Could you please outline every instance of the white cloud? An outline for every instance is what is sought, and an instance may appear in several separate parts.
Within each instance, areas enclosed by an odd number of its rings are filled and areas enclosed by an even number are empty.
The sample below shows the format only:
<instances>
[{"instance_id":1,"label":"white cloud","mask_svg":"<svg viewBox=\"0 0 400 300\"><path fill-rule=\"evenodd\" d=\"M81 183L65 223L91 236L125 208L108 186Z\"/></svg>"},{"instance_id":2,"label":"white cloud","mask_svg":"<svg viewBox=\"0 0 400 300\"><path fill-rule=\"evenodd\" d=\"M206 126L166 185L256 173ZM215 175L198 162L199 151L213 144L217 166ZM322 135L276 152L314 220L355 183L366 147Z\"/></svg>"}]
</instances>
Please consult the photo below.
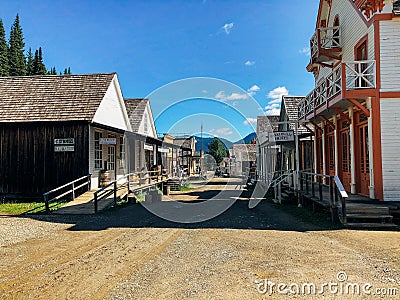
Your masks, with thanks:
<instances>
[{"instance_id":1,"label":"white cloud","mask_svg":"<svg viewBox=\"0 0 400 300\"><path fill-rule=\"evenodd\" d=\"M222 101L237 100L244 100L249 98L249 95L246 93L231 93L231 95L226 95L224 91L219 91L214 97Z\"/></svg>"},{"instance_id":2,"label":"white cloud","mask_svg":"<svg viewBox=\"0 0 400 300\"><path fill-rule=\"evenodd\" d=\"M226 128L222 128L214 129L209 130L210 133L216 136L221 136L219 135L226 136L231 135L233 132L231 128L227 127Z\"/></svg>"},{"instance_id":3,"label":"white cloud","mask_svg":"<svg viewBox=\"0 0 400 300\"><path fill-rule=\"evenodd\" d=\"M249 60L244 63L246 66L251 66L255 65L256 62L255 61L251 61Z\"/></svg>"},{"instance_id":4,"label":"white cloud","mask_svg":"<svg viewBox=\"0 0 400 300\"><path fill-rule=\"evenodd\" d=\"M288 95L288 91L286 87L282 86L280 86L270 91L267 96L270 99L265 107L265 111L266 115L279 115L280 113L280 106L282 98L282 96Z\"/></svg>"},{"instance_id":5,"label":"white cloud","mask_svg":"<svg viewBox=\"0 0 400 300\"><path fill-rule=\"evenodd\" d=\"M299 50L300 55L301 54L305 54L303 55L309 56L310 54L310 49L309 47L305 47Z\"/></svg>"},{"instance_id":6,"label":"white cloud","mask_svg":"<svg viewBox=\"0 0 400 300\"><path fill-rule=\"evenodd\" d=\"M202 93L207 94L209 92L206 90L202 90Z\"/></svg>"},{"instance_id":7,"label":"white cloud","mask_svg":"<svg viewBox=\"0 0 400 300\"><path fill-rule=\"evenodd\" d=\"M254 96L260 89L261 88L256 85L254 85L247 90L249 95L252 96Z\"/></svg>"},{"instance_id":8,"label":"white cloud","mask_svg":"<svg viewBox=\"0 0 400 300\"><path fill-rule=\"evenodd\" d=\"M267 110L266 109L265 114L269 116L272 115L280 115L280 108L278 109L279 108L275 108L271 109Z\"/></svg>"},{"instance_id":9,"label":"white cloud","mask_svg":"<svg viewBox=\"0 0 400 300\"><path fill-rule=\"evenodd\" d=\"M234 101L232 104L233 107L237 107L239 104L239 102L238 101Z\"/></svg>"},{"instance_id":10,"label":"white cloud","mask_svg":"<svg viewBox=\"0 0 400 300\"><path fill-rule=\"evenodd\" d=\"M279 87L278 87L270 91L267 96L269 99L276 100L281 100L283 95L288 95L288 90L283 86Z\"/></svg>"},{"instance_id":11,"label":"white cloud","mask_svg":"<svg viewBox=\"0 0 400 300\"><path fill-rule=\"evenodd\" d=\"M258 92L260 89L260 87L256 85L254 85L247 90L250 92Z\"/></svg>"},{"instance_id":12,"label":"white cloud","mask_svg":"<svg viewBox=\"0 0 400 300\"><path fill-rule=\"evenodd\" d=\"M230 23L226 23L222 28L225 32L228 36L229 35L234 25L234 23L232 22Z\"/></svg>"},{"instance_id":13,"label":"white cloud","mask_svg":"<svg viewBox=\"0 0 400 300\"><path fill-rule=\"evenodd\" d=\"M257 123L257 118L248 118L242 123L245 125L249 125Z\"/></svg>"}]
</instances>

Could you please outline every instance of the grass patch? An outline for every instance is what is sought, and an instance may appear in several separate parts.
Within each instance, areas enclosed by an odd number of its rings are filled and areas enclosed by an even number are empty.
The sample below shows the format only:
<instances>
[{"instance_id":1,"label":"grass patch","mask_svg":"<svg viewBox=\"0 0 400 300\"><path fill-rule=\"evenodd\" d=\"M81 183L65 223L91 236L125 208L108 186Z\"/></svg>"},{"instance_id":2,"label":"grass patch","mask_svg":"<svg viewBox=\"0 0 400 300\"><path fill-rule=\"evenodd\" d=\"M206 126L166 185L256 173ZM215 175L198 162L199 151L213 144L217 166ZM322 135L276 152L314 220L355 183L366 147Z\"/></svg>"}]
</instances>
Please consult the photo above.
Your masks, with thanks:
<instances>
[{"instance_id":1,"label":"grass patch","mask_svg":"<svg viewBox=\"0 0 400 300\"><path fill-rule=\"evenodd\" d=\"M45 204L42 202L16 202L14 203L4 203L0 204L0 214L5 215L11 215L32 214L36 214L45 213ZM55 210L63 206L66 202L64 201L58 201L50 204L50 210Z\"/></svg>"},{"instance_id":2,"label":"grass patch","mask_svg":"<svg viewBox=\"0 0 400 300\"><path fill-rule=\"evenodd\" d=\"M193 188L190 187L190 182L188 181L186 181L182 183L179 187L179 191L189 191Z\"/></svg>"}]
</instances>

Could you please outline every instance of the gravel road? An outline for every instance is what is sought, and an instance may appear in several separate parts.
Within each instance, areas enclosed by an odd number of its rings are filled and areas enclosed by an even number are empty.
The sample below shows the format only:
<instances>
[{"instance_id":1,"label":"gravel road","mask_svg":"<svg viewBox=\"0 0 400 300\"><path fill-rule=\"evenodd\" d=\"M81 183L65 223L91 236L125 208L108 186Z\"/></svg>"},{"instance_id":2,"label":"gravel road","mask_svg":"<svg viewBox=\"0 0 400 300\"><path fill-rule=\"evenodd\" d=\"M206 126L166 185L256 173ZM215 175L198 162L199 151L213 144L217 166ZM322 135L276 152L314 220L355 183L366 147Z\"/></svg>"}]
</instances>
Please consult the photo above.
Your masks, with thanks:
<instances>
[{"instance_id":1,"label":"gravel road","mask_svg":"<svg viewBox=\"0 0 400 300\"><path fill-rule=\"evenodd\" d=\"M338 299L398 299L400 292L400 231L378 231L332 230L307 223L286 213L274 204L266 201L251 210L247 208L246 193L228 210L212 220L193 224L182 224L166 221L151 214L140 205L132 205L89 216L60 216L0 217L0 299L285 299L289 298ZM212 184L183 194L171 195L171 199L190 201L209 198L228 179L214 179ZM346 284L357 285L365 289L365 284L371 284L370 288L355 295L346 293ZM316 288L316 295L301 295L301 288L304 283L313 283ZM266 282L270 285L275 284L271 289L262 293ZM292 289L278 290L279 283ZM383 291L397 295L377 296ZM333 290L328 290L329 281L333 284ZM343 289L335 291L335 284ZM300 287L300 292L296 292L296 285Z\"/></svg>"}]
</instances>

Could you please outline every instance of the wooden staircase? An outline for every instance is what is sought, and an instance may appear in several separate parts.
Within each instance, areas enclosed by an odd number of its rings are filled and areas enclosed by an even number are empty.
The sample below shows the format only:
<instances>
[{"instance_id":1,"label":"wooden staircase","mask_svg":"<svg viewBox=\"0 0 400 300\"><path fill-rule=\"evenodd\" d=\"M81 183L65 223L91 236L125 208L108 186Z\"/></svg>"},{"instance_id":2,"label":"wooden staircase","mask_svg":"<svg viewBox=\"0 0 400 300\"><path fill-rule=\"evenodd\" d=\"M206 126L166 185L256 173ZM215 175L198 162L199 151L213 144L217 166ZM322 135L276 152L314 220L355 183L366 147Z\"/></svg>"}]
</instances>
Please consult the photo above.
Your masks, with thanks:
<instances>
[{"instance_id":1,"label":"wooden staircase","mask_svg":"<svg viewBox=\"0 0 400 300\"><path fill-rule=\"evenodd\" d=\"M374 228L395 229L399 227L393 223L393 217L390 213L390 208L386 205L373 200L367 198L361 199L359 198L363 196L354 195L350 195L346 202L346 218L347 220L344 226L348 228Z\"/></svg>"}]
</instances>

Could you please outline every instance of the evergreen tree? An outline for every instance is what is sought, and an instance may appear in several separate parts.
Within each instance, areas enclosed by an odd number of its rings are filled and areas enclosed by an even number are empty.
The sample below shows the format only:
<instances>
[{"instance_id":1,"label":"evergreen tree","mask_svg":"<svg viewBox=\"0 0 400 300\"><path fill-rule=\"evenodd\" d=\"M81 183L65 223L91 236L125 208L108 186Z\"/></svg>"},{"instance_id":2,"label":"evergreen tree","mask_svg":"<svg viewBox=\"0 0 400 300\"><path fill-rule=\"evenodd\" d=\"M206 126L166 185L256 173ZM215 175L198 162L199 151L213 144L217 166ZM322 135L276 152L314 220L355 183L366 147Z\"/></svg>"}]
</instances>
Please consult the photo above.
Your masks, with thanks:
<instances>
[{"instance_id":1,"label":"evergreen tree","mask_svg":"<svg viewBox=\"0 0 400 300\"><path fill-rule=\"evenodd\" d=\"M31 49L30 47L27 55L26 64L27 75L33 75L34 73L34 60L33 55Z\"/></svg>"},{"instance_id":2,"label":"evergreen tree","mask_svg":"<svg viewBox=\"0 0 400 300\"><path fill-rule=\"evenodd\" d=\"M30 75L36 75L38 71L38 62L39 60L38 55L39 57L38 52L38 50L35 50L35 52L33 62L32 74Z\"/></svg>"},{"instance_id":3,"label":"evergreen tree","mask_svg":"<svg viewBox=\"0 0 400 300\"><path fill-rule=\"evenodd\" d=\"M70 76L71 72L70 67L68 67L67 74L69 74Z\"/></svg>"},{"instance_id":4,"label":"evergreen tree","mask_svg":"<svg viewBox=\"0 0 400 300\"><path fill-rule=\"evenodd\" d=\"M42 49L43 48L39 47L38 55L37 70L36 74L39 75L45 75L47 73L45 65L43 61L42 50Z\"/></svg>"},{"instance_id":5,"label":"evergreen tree","mask_svg":"<svg viewBox=\"0 0 400 300\"><path fill-rule=\"evenodd\" d=\"M8 51L8 46L6 40L5 32L2 20L0 18L0 76L8 76L9 74Z\"/></svg>"},{"instance_id":6,"label":"evergreen tree","mask_svg":"<svg viewBox=\"0 0 400 300\"><path fill-rule=\"evenodd\" d=\"M209 152L207 153L214 157L215 160L218 166L222 162L224 157L227 157L227 152L224 146L220 140L221 139L215 138L213 138L213 139L209 144L208 146Z\"/></svg>"},{"instance_id":7,"label":"evergreen tree","mask_svg":"<svg viewBox=\"0 0 400 300\"><path fill-rule=\"evenodd\" d=\"M23 39L23 35L19 20L19 15L17 14L14 22L11 28L9 43L9 50L8 54L9 62L9 75L14 76L26 75L26 70L24 50L25 45Z\"/></svg>"}]
</instances>

